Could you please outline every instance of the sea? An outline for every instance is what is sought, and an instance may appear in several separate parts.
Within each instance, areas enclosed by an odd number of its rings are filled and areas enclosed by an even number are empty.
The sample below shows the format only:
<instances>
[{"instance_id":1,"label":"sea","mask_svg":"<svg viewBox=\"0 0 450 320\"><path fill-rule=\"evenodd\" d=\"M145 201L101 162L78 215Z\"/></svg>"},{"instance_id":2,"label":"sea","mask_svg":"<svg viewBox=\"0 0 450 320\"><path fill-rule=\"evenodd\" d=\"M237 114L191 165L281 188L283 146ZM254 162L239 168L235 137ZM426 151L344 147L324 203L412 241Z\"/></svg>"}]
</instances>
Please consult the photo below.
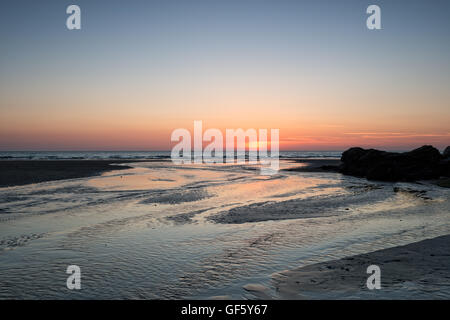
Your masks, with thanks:
<instances>
[{"instance_id":1,"label":"sea","mask_svg":"<svg viewBox=\"0 0 450 320\"><path fill-rule=\"evenodd\" d=\"M134 159L138 160L147 159L168 159L171 155L171 151L0 151L0 160L72 160L95 160ZM280 151L280 158L340 158L342 151Z\"/></svg>"}]
</instances>

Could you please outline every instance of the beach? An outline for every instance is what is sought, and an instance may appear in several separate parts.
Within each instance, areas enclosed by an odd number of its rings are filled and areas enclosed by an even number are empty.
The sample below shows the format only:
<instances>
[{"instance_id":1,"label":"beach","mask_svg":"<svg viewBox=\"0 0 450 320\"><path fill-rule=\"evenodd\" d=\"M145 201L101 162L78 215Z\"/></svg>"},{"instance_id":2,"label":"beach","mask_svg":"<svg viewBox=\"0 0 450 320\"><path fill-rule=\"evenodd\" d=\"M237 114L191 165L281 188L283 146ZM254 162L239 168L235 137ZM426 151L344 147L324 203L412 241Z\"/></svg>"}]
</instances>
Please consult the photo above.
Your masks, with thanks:
<instances>
[{"instance_id":1,"label":"beach","mask_svg":"<svg viewBox=\"0 0 450 320\"><path fill-rule=\"evenodd\" d=\"M0 298L41 299L241 299L397 298L429 299L450 297L447 272L448 258L446 253L450 231L450 190L425 181L418 183L377 182L340 174L329 169L339 164L339 159L296 158L281 159L279 173L270 177L259 175L258 165L206 164L175 165L171 161L158 159L75 160L3 161L5 168L17 167L17 177L26 176L30 169L43 177L28 184L9 182L9 187L0 187ZM83 276L83 290L70 291L65 287L67 265L79 265ZM370 264L379 264L382 271L382 290L371 291L364 287L368 275L365 269ZM49 173L55 169L63 171L66 176Z\"/></svg>"},{"instance_id":2,"label":"beach","mask_svg":"<svg viewBox=\"0 0 450 320\"><path fill-rule=\"evenodd\" d=\"M145 162L164 161L160 159L129 159L97 160L88 159L80 160L63 160L0 160L0 187L4 187L31 184L40 182L89 177L99 175L107 171L129 169L131 167L124 164L134 162ZM290 160L303 165L297 166L286 170L311 172L318 171L322 171L324 166L336 166L341 162L336 159L294 159Z\"/></svg>"},{"instance_id":3,"label":"beach","mask_svg":"<svg viewBox=\"0 0 450 320\"><path fill-rule=\"evenodd\" d=\"M50 300L33 304L47 309L52 300L103 300L128 313L116 300L145 300L145 311L171 318L283 318L282 311L301 318L308 304L317 315L317 304L297 300L450 300L450 1L399 0L395 1L241 1L111 1L1 1L2 44L0 90L0 300ZM335 301L327 311L361 314Z\"/></svg>"},{"instance_id":4,"label":"beach","mask_svg":"<svg viewBox=\"0 0 450 320\"><path fill-rule=\"evenodd\" d=\"M118 163L123 163L130 162L130 160L115 161L107 160L19 160L4 160L0 162L0 187L16 186L49 181L87 177L100 174L107 171L125 169L131 167L115 165Z\"/></svg>"},{"instance_id":5,"label":"beach","mask_svg":"<svg viewBox=\"0 0 450 320\"><path fill-rule=\"evenodd\" d=\"M420 297L424 299L448 299L448 294L450 290L450 235L420 241L403 246L399 246L368 253L311 265L305 267L284 272L274 275L277 290L283 299L310 299L314 298L343 299L361 298L370 299L412 299ZM380 290L368 290L366 283L368 277L367 268L372 265L380 266L382 286Z\"/></svg>"}]
</instances>

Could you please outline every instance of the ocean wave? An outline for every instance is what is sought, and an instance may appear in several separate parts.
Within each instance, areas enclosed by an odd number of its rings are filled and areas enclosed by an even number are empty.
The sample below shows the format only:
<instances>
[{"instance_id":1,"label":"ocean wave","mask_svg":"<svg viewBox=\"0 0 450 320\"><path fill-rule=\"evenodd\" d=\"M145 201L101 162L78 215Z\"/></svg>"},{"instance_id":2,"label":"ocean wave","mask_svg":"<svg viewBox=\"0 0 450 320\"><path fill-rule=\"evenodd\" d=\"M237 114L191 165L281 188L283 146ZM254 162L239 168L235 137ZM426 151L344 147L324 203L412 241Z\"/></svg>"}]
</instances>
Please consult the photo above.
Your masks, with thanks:
<instances>
[{"instance_id":1,"label":"ocean wave","mask_svg":"<svg viewBox=\"0 0 450 320\"><path fill-rule=\"evenodd\" d=\"M160 159L162 160L171 158L171 151L135 151L137 152L129 151L113 151L109 152L103 151L91 151L87 152L79 151L64 151L60 152L56 151L4 151L0 153L0 160L117 160L133 160ZM278 154L280 159L307 158L307 159L320 158L325 158L329 159L336 158L340 158L342 152L338 151L282 151ZM248 159L248 152L246 155L246 159Z\"/></svg>"},{"instance_id":2,"label":"ocean wave","mask_svg":"<svg viewBox=\"0 0 450 320\"><path fill-rule=\"evenodd\" d=\"M0 152L0 160L117 160L129 159L134 160L157 159L170 159L170 152L95 152Z\"/></svg>"}]
</instances>

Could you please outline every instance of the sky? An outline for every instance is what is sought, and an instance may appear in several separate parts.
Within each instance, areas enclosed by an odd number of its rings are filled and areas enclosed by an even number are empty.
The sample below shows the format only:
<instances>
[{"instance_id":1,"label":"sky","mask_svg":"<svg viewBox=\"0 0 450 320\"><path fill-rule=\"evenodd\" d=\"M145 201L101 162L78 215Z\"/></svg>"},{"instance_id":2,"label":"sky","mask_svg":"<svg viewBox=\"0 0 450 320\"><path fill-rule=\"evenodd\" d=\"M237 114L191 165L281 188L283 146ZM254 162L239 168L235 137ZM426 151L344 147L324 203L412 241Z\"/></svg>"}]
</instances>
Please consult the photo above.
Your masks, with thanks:
<instances>
[{"instance_id":1,"label":"sky","mask_svg":"<svg viewBox=\"0 0 450 320\"><path fill-rule=\"evenodd\" d=\"M404 150L431 144L441 149L450 144L450 1L400 0L391 1L359 0L324 1L252 0L163 0L159 1L73 0L37 1L1 0L0 8L0 150L170 150L174 144L170 140L171 132L178 128L193 129L194 120L202 120L204 129L280 129L280 150L342 150L354 146ZM66 9L71 3L81 7L81 30L68 30ZM374 3L381 8L381 30L368 30L366 8Z\"/></svg>"}]
</instances>

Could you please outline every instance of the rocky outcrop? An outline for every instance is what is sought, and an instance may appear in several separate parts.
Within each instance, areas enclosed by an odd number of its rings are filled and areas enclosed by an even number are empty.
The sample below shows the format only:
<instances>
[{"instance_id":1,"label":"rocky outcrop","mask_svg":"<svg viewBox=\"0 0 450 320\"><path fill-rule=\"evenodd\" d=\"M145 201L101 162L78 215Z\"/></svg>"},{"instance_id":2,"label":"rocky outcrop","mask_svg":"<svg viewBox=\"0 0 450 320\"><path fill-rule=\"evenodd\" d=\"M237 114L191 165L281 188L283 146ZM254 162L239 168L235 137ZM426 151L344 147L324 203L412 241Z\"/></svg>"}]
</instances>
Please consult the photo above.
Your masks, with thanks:
<instances>
[{"instance_id":1,"label":"rocky outcrop","mask_svg":"<svg viewBox=\"0 0 450 320\"><path fill-rule=\"evenodd\" d=\"M411 181L429 179L435 179L441 176L450 176L450 157L445 157L434 147L427 145L411 151L402 153L387 152L373 149L351 148L344 152L341 158L342 164L339 169L341 173L362 177L365 177L370 180L393 181ZM450 152L449 146L445 152Z\"/></svg>"},{"instance_id":2,"label":"rocky outcrop","mask_svg":"<svg viewBox=\"0 0 450 320\"><path fill-rule=\"evenodd\" d=\"M446 158L450 158L450 146L446 147L446 148L443 153L443 157Z\"/></svg>"},{"instance_id":3,"label":"rocky outcrop","mask_svg":"<svg viewBox=\"0 0 450 320\"><path fill-rule=\"evenodd\" d=\"M450 146L447 146L443 153L443 158L444 158L441 162L441 166L443 173L442 175L446 177L450 177Z\"/></svg>"}]
</instances>

